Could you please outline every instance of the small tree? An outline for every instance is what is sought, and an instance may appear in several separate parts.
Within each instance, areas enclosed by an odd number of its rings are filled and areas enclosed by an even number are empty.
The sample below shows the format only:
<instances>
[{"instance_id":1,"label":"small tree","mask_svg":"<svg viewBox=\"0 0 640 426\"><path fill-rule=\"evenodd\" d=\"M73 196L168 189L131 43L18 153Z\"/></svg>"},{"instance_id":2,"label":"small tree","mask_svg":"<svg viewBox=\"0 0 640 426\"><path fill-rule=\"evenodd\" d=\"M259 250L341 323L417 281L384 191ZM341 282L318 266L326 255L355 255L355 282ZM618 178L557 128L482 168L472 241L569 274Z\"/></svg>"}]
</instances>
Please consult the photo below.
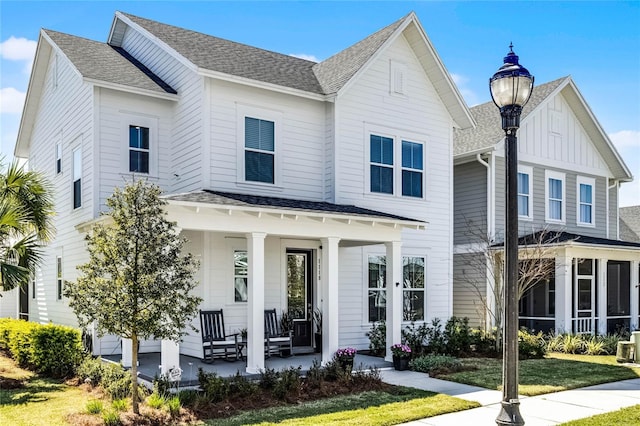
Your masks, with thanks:
<instances>
[{"instance_id":1,"label":"small tree","mask_svg":"<svg viewBox=\"0 0 640 426\"><path fill-rule=\"evenodd\" d=\"M77 268L82 272L77 281L67 283L65 293L82 327L95 321L100 337L106 333L119 335L132 341L132 365L131 369L133 412L139 414L137 376L138 341L149 338L179 340L185 333L185 329L196 314L201 299L189 294L197 284L193 277L198 265L191 254L180 255L186 239L179 237L174 224L166 219L163 206L167 203L160 198L161 191L157 186L138 179L122 189L116 188L113 194L107 201L108 213L114 223L96 225L86 237L90 258L89 262Z\"/></svg>"}]
</instances>

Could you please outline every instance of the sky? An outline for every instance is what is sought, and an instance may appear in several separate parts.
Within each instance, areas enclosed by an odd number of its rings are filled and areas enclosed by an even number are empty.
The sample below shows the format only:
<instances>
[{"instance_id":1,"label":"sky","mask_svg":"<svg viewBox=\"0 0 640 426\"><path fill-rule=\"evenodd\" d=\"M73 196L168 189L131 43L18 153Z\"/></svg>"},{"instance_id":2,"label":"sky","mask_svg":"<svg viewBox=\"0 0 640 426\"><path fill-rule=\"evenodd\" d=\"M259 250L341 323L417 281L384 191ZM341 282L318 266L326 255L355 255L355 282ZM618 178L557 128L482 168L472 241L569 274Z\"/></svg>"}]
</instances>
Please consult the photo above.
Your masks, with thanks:
<instances>
[{"instance_id":1,"label":"sky","mask_svg":"<svg viewBox=\"0 0 640 426\"><path fill-rule=\"evenodd\" d=\"M318 61L326 59L414 10L431 41L469 106L489 101L488 79L499 68L511 42L523 65L533 74L538 85L570 74L598 120L617 148L636 180L621 186L621 206L640 204L640 1L569 2L483 1L392 1L287 1L283 2L215 1L20 1L0 0L0 153L9 158L13 152L39 30L45 28L105 42L116 10L266 49Z\"/></svg>"}]
</instances>

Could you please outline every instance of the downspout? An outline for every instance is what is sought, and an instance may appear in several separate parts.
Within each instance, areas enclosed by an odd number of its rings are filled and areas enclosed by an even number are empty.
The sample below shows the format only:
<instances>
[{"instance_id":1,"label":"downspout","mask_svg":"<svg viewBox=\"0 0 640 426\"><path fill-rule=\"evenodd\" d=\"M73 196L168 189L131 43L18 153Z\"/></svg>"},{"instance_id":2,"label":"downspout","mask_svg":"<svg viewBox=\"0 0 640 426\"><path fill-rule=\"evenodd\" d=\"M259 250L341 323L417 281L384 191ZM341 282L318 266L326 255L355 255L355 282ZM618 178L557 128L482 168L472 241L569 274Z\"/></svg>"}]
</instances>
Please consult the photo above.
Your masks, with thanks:
<instances>
[{"instance_id":1,"label":"downspout","mask_svg":"<svg viewBox=\"0 0 640 426\"><path fill-rule=\"evenodd\" d=\"M610 238L610 192L617 184L617 182L614 178L613 182L615 182L609 186L607 186L606 197L606 234L607 238ZM609 178L608 177L607 180L607 184L609 180ZM616 213L616 217L618 217L617 212Z\"/></svg>"}]
</instances>

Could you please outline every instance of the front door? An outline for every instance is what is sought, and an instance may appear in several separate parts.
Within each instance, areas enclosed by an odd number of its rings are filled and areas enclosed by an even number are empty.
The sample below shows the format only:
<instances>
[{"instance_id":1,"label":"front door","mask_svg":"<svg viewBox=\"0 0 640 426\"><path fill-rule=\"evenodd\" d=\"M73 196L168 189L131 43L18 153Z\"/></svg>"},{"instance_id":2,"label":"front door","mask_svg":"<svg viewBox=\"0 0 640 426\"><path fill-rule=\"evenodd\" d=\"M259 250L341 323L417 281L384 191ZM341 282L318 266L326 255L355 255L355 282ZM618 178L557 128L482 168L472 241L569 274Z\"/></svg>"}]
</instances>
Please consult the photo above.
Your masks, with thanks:
<instances>
[{"instance_id":1,"label":"front door","mask_svg":"<svg viewBox=\"0 0 640 426\"><path fill-rule=\"evenodd\" d=\"M312 295L313 267L312 250L299 250L289 249L287 252L287 310L293 321L293 346L311 346L312 342L312 305L313 307Z\"/></svg>"}]
</instances>

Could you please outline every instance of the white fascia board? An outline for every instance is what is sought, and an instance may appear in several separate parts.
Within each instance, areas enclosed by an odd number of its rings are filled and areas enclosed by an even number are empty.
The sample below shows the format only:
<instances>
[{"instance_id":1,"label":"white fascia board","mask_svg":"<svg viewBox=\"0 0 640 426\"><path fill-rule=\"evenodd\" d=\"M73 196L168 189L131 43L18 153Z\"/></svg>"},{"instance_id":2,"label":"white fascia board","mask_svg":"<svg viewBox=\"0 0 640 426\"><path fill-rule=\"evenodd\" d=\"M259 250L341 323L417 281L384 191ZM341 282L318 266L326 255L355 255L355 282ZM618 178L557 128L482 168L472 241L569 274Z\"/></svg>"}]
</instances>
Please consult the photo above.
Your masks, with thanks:
<instances>
[{"instance_id":1,"label":"white fascia board","mask_svg":"<svg viewBox=\"0 0 640 426\"><path fill-rule=\"evenodd\" d=\"M91 85L114 90L152 97L167 100L174 101L178 101L180 97L176 94L159 92L128 86L104 81L90 78L83 78L84 81Z\"/></svg>"},{"instance_id":2,"label":"white fascia board","mask_svg":"<svg viewBox=\"0 0 640 426\"><path fill-rule=\"evenodd\" d=\"M211 78L235 83L258 88L310 99L321 101L332 101L335 96L330 96L309 92L302 90L256 80L211 70L203 68L198 68L196 72L200 75Z\"/></svg>"},{"instance_id":3,"label":"white fascia board","mask_svg":"<svg viewBox=\"0 0 640 426\"><path fill-rule=\"evenodd\" d=\"M491 146L487 146L473 151L469 151L462 153L454 155L454 165L458 165L470 162L476 161L476 156L479 154L490 154L497 150L497 143Z\"/></svg>"},{"instance_id":4,"label":"white fascia board","mask_svg":"<svg viewBox=\"0 0 640 426\"><path fill-rule=\"evenodd\" d=\"M329 219L343 221L348 224L353 223L370 223L374 227L376 223L394 227L399 227L422 230L426 230L428 222L387 218L383 218L335 213L324 213L301 210L293 210L258 207L239 206L219 204L213 204L185 201L167 200L170 205L200 209L222 210L227 211L231 214L235 212L249 213L255 215L258 219L264 215L276 215L314 218L324 220Z\"/></svg>"}]
</instances>

